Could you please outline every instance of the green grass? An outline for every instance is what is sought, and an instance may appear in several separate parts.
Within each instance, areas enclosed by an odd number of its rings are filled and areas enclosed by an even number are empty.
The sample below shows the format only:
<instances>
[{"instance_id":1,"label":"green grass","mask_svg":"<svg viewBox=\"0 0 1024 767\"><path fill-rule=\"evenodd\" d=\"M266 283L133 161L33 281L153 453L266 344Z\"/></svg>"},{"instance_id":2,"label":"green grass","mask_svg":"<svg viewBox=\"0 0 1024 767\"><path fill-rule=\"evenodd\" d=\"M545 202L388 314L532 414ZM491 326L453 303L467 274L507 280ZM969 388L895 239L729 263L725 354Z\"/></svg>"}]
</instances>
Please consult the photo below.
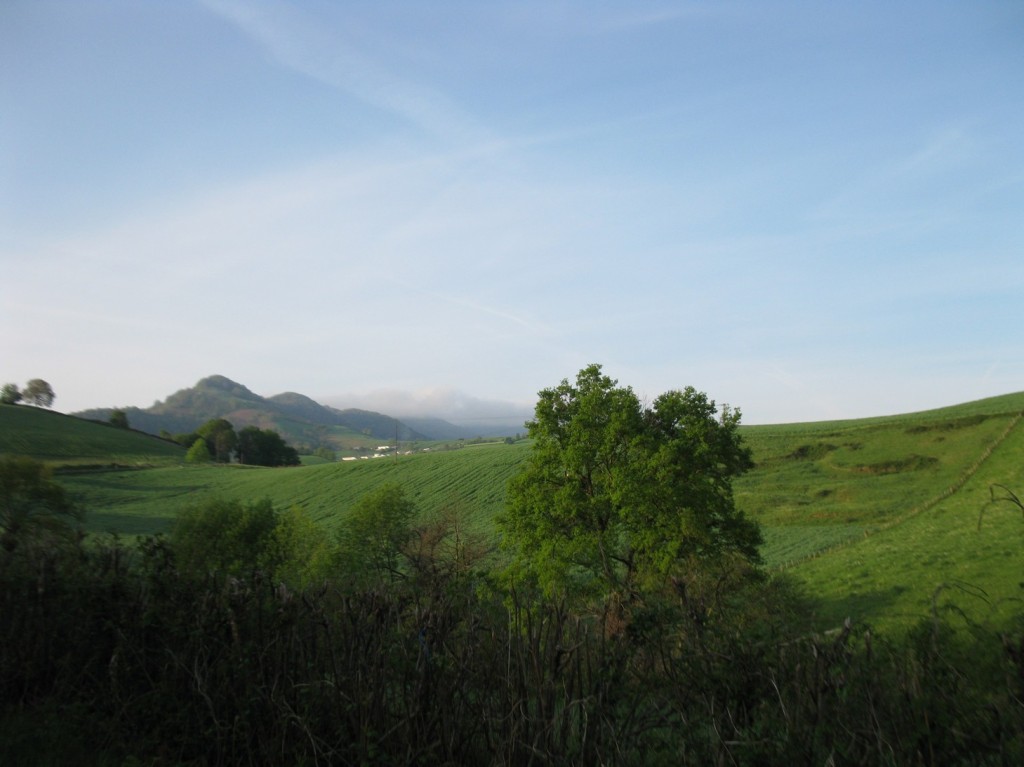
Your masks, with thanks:
<instances>
[{"instance_id":1,"label":"green grass","mask_svg":"<svg viewBox=\"0 0 1024 767\"><path fill-rule=\"evenodd\" d=\"M844 619L869 620L882 628L904 629L935 609L962 611L973 621L1001 621L1020 610L1024 572L1024 521L1019 510L1006 503L990 504L990 487L996 483L1019 489L1024 488L1024 425L1017 425L987 460L983 461L956 492L933 499L933 503L911 511L879 531L825 551L790 568L792 575L823 601L818 623L837 625Z\"/></svg>"},{"instance_id":2,"label":"green grass","mask_svg":"<svg viewBox=\"0 0 1024 767\"><path fill-rule=\"evenodd\" d=\"M59 467L90 465L144 466L163 465L183 461L185 452L180 446L144 433L116 428L33 407L0 405L0 452L30 456Z\"/></svg>"},{"instance_id":3,"label":"green grass","mask_svg":"<svg viewBox=\"0 0 1024 767\"><path fill-rule=\"evenodd\" d=\"M979 531L978 519L996 482L1024 493L1024 424L1017 418L1024 409L1024 394L1015 394L933 411L860 420L748 427L742 430L757 467L734 485L738 505L761 524L765 533L764 558L769 569L786 572L821 600L816 619L822 627L838 625L846 617L869 620L883 627L901 628L926 615L934 604L947 610L952 600L975 620L1006 616L1008 601L1020 596L1024 570L1024 520L1006 504L987 509ZM182 449L153 438L26 407L1 407L0 412L0 451L27 453L64 467L60 479L89 508L88 529L98 532L113 530L131 536L167 530L180 508L209 495L246 500L269 498L279 509L298 504L329 531L337 528L362 494L385 482L399 482L425 515L446 508L458 509L471 528L493 538L495 517L503 508L506 485L529 453L529 443L477 445L459 450L278 469L182 464ZM148 467L135 470L70 472L68 467L111 464Z\"/></svg>"},{"instance_id":4,"label":"green grass","mask_svg":"<svg viewBox=\"0 0 1024 767\"><path fill-rule=\"evenodd\" d=\"M451 451L361 461L329 463L284 469L215 465L179 465L139 471L99 472L61 475L62 482L91 509L87 527L94 532L116 531L130 535L167 531L179 509L200 498L212 495L245 500L269 498L278 509L298 505L328 530L336 529L350 509L365 493L385 482L400 483L425 516L449 507L459 511L470 528L493 535L493 518L503 508L507 479L515 473L528 452L528 445L492 444Z\"/></svg>"},{"instance_id":5,"label":"green grass","mask_svg":"<svg viewBox=\"0 0 1024 767\"><path fill-rule=\"evenodd\" d=\"M1024 580L1024 521L1007 503L987 509L979 531L978 520L994 483L1024 490L1024 473L1020 456L1024 447L1024 426L1017 417L1024 409L1024 395L1015 394L933 411L865 420L745 428L744 433L759 467L736 483L737 503L764 526L766 542L762 552L769 567L786 571L821 601L816 623L824 627L840 625L845 618L869 621L884 629L903 630L934 610L962 610L971 621L1006 619Z\"/></svg>"},{"instance_id":6,"label":"green grass","mask_svg":"<svg viewBox=\"0 0 1024 767\"><path fill-rule=\"evenodd\" d=\"M915 417L777 427L750 427L743 433L754 454L757 469L735 482L737 504L771 532L764 556L772 566L792 563L846 540L855 540L906 517L956 489L986 451L1002 437L1017 416L1016 412L951 416L945 410L937 417L925 413ZM1024 407L1024 397L1017 400Z\"/></svg>"}]
</instances>

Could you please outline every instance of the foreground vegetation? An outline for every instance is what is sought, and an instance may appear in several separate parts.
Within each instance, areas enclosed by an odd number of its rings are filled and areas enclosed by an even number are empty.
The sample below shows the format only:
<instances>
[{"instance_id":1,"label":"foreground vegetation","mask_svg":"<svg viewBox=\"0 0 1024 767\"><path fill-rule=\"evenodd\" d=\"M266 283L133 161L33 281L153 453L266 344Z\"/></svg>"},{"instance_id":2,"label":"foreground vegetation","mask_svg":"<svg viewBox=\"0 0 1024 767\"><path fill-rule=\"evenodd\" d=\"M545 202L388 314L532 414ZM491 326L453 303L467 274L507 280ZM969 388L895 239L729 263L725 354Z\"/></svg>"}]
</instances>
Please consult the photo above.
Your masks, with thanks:
<instances>
[{"instance_id":1,"label":"foreground vegetation","mask_svg":"<svg viewBox=\"0 0 1024 767\"><path fill-rule=\"evenodd\" d=\"M1024 755L1024 626L999 630L936 613L897 642L854 624L827 635L806 631L803 598L784 579L721 590L721 575L693 580L689 601L653 600L624 627L606 611L582 610L568 601L510 587L482 565L473 543L460 535L456 518L416 526L391 559L364 558L359 580L340 562L320 557L321 578L302 584L311 562L301 524L258 505L221 512L209 505L192 516L212 523L127 547L112 540L89 548L73 538L40 549L24 541L0 554L0 757L4 764L683 764L1019 764Z\"/></svg>"},{"instance_id":2,"label":"foreground vegetation","mask_svg":"<svg viewBox=\"0 0 1024 767\"><path fill-rule=\"evenodd\" d=\"M1024 485L1021 395L925 413L862 421L739 429L756 468L732 481L736 507L761 524L765 567L752 567L744 545L709 558L699 536L663 569L592 571L600 589L577 588L580 570L544 555L526 570L505 567L493 519L507 504L506 482L529 465L542 472L530 445L488 445L444 453L283 469L185 465L180 452L166 457L149 442L105 442L121 459L109 462L83 437L78 454L45 438L53 419L34 430L0 429L0 451L35 451L51 468L24 461L0 474L25 477L22 488L52 513L25 517L0 548L0 762L126 764L595 764L803 764L1018 764L1024 757L1024 612L1020 602L1024 522L1012 491ZM598 563L605 517L579 516L597 523L582 562ZM534 502L530 483L512 486L527 517L553 507ZM641 485L661 460L653 453L634 469ZM84 539L74 532L82 500L89 508ZM89 423L106 437L149 438ZM646 443L640 422L616 433ZM557 527L522 551L539 551Z\"/></svg>"}]
</instances>

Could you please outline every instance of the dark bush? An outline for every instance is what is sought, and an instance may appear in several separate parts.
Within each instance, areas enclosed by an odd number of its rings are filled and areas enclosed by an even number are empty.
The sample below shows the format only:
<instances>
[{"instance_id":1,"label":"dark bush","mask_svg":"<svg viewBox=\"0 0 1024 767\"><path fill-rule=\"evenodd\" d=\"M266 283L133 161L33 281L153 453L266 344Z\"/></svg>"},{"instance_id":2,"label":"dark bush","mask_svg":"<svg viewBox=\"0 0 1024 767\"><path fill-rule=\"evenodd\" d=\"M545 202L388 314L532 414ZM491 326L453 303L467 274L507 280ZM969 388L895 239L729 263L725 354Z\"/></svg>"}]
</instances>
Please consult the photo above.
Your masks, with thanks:
<instances>
[{"instance_id":1,"label":"dark bush","mask_svg":"<svg viewBox=\"0 0 1024 767\"><path fill-rule=\"evenodd\" d=\"M705 590L699 611L666 593L620 615L582 615L562 603L500 588L479 569L479 552L464 543L450 519L417 529L406 544L407 578L352 585L326 579L308 588L291 590L259 568L239 568L231 576L185 565L169 539L149 539L130 549L116 540L66 546L52 555L28 546L0 561L0 762L175 765L298 764L1020 764L1024 739L1024 633L952 625L940 615L920 625L904 640L881 640L865 628L848 625L831 634L809 634L793 620L803 601L783 582L748 582L720 598Z\"/></svg>"}]
</instances>

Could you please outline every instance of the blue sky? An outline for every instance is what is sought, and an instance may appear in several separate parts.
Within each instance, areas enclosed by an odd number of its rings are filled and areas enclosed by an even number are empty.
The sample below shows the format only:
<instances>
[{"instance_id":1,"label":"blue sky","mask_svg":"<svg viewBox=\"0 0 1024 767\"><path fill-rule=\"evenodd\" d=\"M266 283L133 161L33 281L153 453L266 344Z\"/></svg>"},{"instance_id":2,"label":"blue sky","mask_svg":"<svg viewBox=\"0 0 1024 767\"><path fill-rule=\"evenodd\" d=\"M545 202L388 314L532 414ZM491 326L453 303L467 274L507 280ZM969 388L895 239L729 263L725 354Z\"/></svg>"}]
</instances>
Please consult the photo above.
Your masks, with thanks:
<instances>
[{"instance_id":1,"label":"blue sky","mask_svg":"<svg viewBox=\"0 0 1024 767\"><path fill-rule=\"evenodd\" d=\"M157 2L4 0L0 10L0 380L48 379L62 411L151 403L216 372L267 396L291 389L334 405L494 418L532 406L536 393L594 362L647 398L689 384L741 409L748 424L905 413L1024 389L1024 6L1018 2L700 2Z\"/></svg>"}]
</instances>

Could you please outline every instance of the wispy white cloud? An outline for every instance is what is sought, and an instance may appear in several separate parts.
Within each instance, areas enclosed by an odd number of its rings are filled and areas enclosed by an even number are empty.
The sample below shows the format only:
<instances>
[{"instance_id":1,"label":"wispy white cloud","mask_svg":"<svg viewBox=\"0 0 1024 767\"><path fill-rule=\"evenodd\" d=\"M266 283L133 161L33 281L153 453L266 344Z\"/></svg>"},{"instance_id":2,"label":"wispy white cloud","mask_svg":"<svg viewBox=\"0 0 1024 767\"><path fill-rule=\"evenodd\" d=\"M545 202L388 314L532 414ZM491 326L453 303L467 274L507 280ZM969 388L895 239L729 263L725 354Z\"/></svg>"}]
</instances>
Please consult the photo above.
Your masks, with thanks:
<instances>
[{"instance_id":1,"label":"wispy white cloud","mask_svg":"<svg viewBox=\"0 0 1024 767\"><path fill-rule=\"evenodd\" d=\"M497 306L487 305L481 302L461 297L446 295L437 291L421 291L434 300L446 302L455 306L467 309L475 313L485 314L509 322L538 335L549 333L547 329L537 321L525 318ZM406 284L406 289L417 290L414 284Z\"/></svg>"},{"instance_id":2,"label":"wispy white cloud","mask_svg":"<svg viewBox=\"0 0 1024 767\"><path fill-rule=\"evenodd\" d=\"M966 129L958 125L943 127L927 138L922 145L908 156L895 164L893 175L928 174L960 167L974 159L977 152L976 142Z\"/></svg>"},{"instance_id":3,"label":"wispy white cloud","mask_svg":"<svg viewBox=\"0 0 1024 767\"><path fill-rule=\"evenodd\" d=\"M245 34L262 46L281 65L339 90L372 106L390 113L440 138L465 143L479 144L492 139L492 134L476 119L435 88L417 81L411 73L403 73L383 64L369 51L362 49L336 18L316 18L295 5L273 2L239 2L235 0L203 0L207 7L235 25Z\"/></svg>"},{"instance_id":4,"label":"wispy white cloud","mask_svg":"<svg viewBox=\"0 0 1024 767\"><path fill-rule=\"evenodd\" d=\"M915 147L879 158L856 170L856 174L838 185L834 193L817 204L811 212L811 219L835 219L861 215L866 211L870 212L869 225L900 228L928 226L930 218L935 224L934 201L929 193L941 189L949 193L951 186L943 182L943 177L961 171L977 159L978 144L963 124L941 126L921 137Z\"/></svg>"}]
</instances>

